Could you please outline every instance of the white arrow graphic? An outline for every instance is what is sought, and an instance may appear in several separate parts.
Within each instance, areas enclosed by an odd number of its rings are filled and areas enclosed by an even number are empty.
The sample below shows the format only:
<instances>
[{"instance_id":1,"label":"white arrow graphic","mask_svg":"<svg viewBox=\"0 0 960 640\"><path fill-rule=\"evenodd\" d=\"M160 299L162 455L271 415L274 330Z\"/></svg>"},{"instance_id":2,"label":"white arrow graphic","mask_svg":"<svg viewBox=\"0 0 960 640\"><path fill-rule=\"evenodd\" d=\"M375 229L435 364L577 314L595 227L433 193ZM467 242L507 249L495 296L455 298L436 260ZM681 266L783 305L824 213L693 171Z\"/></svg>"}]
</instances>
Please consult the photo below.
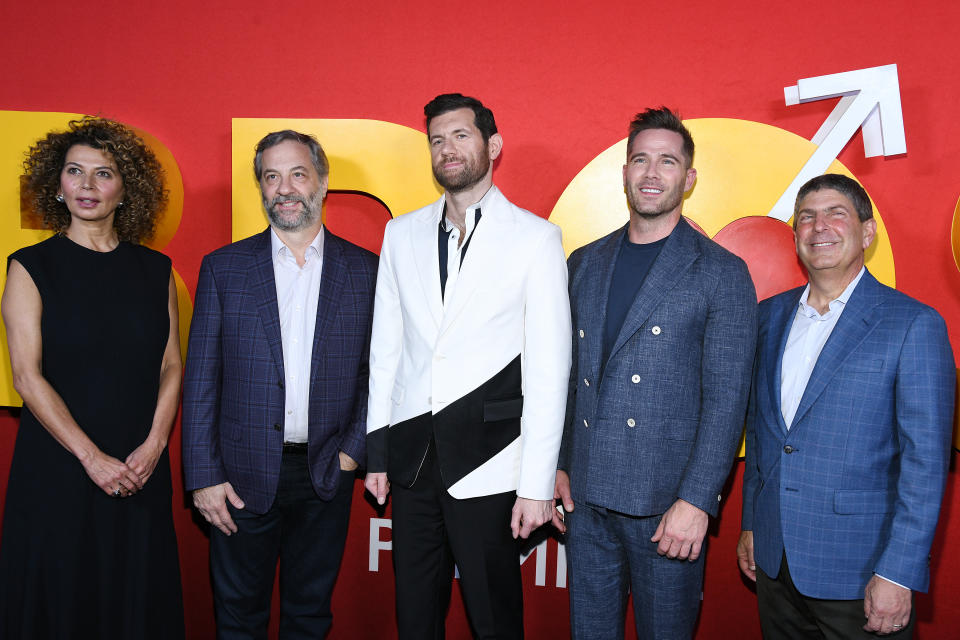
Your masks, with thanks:
<instances>
[{"instance_id":1,"label":"white arrow graphic","mask_svg":"<svg viewBox=\"0 0 960 640\"><path fill-rule=\"evenodd\" d=\"M813 177L823 174L862 125L865 157L897 155L907 152L896 64L882 66L798 80L797 85L784 88L785 103L789 106L812 101L840 97L839 102L812 139L818 147L767 215L783 221L789 220L793 214L795 198L801 186Z\"/></svg>"}]
</instances>

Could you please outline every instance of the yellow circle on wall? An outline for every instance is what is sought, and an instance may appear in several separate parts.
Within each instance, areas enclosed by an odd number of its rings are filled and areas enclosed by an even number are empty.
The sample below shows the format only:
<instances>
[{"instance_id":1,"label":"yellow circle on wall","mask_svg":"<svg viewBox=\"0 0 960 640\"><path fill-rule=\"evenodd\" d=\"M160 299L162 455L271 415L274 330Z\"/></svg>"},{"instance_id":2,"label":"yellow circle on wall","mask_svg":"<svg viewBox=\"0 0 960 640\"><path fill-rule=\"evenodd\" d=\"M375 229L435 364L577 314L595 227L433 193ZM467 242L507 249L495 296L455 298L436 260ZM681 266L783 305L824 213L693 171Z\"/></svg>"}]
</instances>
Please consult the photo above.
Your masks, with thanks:
<instances>
[{"instance_id":1,"label":"yellow circle on wall","mask_svg":"<svg viewBox=\"0 0 960 640\"><path fill-rule=\"evenodd\" d=\"M685 200L683 213L712 237L729 224L741 218L766 215L818 146L795 134L773 126L739 119L707 118L684 121L696 143L694 165L698 173L695 186ZM597 156L569 184L551 213L550 220L563 228L566 254L624 225L629 217L622 181L622 169L626 155L626 137ZM876 238L866 253L866 265L876 278L891 287L895 286L895 270L891 244L879 212L874 205L877 230ZM843 164L835 160L827 170L857 179ZM957 242L957 228L955 223L954 237Z\"/></svg>"}]
</instances>

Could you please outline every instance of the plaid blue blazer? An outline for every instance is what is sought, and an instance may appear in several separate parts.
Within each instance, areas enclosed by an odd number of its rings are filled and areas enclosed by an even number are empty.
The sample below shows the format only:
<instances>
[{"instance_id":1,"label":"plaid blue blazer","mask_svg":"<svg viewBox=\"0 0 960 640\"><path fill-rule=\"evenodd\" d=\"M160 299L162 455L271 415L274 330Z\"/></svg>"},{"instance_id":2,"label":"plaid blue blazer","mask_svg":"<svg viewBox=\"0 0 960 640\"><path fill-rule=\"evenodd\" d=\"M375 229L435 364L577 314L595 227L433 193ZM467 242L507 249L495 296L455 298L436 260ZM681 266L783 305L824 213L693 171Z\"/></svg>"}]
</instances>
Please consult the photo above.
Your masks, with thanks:
<instances>
[{"instance_id":1,"label":"plaid blue blazer","mask_svg":"<svg viewBox=\"0 0 960 640\"><path fill-rule=\"evenodd\" d=\"M646 516L664 513L679 497L716 517L721 491L734 461L746 411L757 330L756 294L745 262L680 219L643 281L604 364L602 343L610 285L626 226L575 251L568 260L573 336L573 359L559 468L569 473L574 504L588 503L631 515Z\"/></svg>"},{"instance_id":2,"label":"plaid blue blazer","mask_svg":"<svg viewBox=\"0 0 960 640\"><path fill-rule=\"evenodd\" d=\"M186 360L183 396L183 466L187 491L229 481L252 513L266 513L274 499L279 477L283 440L285 390L279 315L269 230L207 254L201 265ZM339 449L362 464L365 456L365 431L368 382L368 358L377 263L377 256L332 234L325 228L322 272L310 377L308 458L313 485L320 498L331 499L339 481Z\"/></svg>"},{"instance_id":3,"label":"plaid blue blazer","mask_svg":"<svg viewBox=\"0 0 960 640\"><path fill-rule=\"evenodd\" d=\"M790 290L761 303L758 348L747 423L742 528L753 532L756 564L769 576L777 577L782 556L785 552L792 579L802 594L821 599L863 599L865 586L874 573L917 591L926 591L929 583L929 557L948 468L955 389L955 365L943 319L935 310L881 284L867 271L855 289L819 357L789 432L782 418L780 398L781 364L786 341L804 288Z\"/></svg>"}]
</instances>

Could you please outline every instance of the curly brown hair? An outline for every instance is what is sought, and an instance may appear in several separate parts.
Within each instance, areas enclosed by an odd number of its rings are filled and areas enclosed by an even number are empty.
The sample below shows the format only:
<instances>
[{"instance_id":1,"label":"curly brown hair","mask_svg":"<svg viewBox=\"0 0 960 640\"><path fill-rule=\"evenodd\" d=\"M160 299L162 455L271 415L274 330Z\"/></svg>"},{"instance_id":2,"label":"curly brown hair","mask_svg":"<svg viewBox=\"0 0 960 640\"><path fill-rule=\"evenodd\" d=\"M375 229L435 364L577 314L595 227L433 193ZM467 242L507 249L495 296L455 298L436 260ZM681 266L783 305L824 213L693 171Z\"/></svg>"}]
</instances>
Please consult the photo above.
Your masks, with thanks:
<instances>
[{"instance_id":1,"label":"curly brown hair","mask_svg":"<svg viewBox=\"0 0 960 640\"><path fill-rule=\"evenodd\" d=\"M86 116L69 122L67 131L49 133L29 149L24 164L23 186L28 192L28 199L35 212L42 216L45 225L58 233L63 231L71 224L71 215L65 204L56 200L60 190L60 179L68 150L76 145L84 145L101 151L112 157L122 179L124 191L123 206L116 209L114 216L114 226L120 240L139 243L153 236L159 214L167 204L167 193L164 188L164 174L161 164L142 140L128 127L118 122L98 117Z\"/></svg>"}]
</instances>

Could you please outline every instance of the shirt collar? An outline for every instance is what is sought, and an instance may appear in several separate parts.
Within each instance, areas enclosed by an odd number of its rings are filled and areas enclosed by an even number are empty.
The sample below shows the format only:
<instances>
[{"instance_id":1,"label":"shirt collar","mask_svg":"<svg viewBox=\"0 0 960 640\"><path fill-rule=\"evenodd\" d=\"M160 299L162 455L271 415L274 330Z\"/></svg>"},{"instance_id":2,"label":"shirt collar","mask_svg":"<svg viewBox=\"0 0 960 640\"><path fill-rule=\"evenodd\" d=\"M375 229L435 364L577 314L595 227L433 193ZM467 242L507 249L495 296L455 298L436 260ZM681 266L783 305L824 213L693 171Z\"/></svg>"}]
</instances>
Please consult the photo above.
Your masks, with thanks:
<instances>
[{"instance_id":1,"label":"shirt collar","mask_svg":"<svg viewBox=\"0 0 960 640\"><path fill-rule=\"evenodd\" d=\"M270 230L272 254L275 258L280 258L293 257L293 253L289 249L278 236L275 229L271 225ZM310 260L313 257L318 257L322 256L324 241L324 226L322 225L317 234L306 250L306 260Z\"/></svg>"},{"instance_id":2,"label":"shirt collar","mask_svg":"<svg viewBox=\"0 0 960 640\"><path fill-rule=\"evenodd\" d=\"M495 184L491 186L481 199L476 203L467 207L466 216L468 232L473 225L475 216L472 214L479 208L485 217L491 209L490 203L499 191ZM438 224L447 232L451 231L454 226L447 221L445 214L446 198L446 192L439 204L439 209L437 215Z\"/></svg>"},{"instance_id":3,"label":"shirt collar","mask_svg":"<svg viewBox=\"0 0 960 640\"><path fill-rule=\"evenodd\" d=\"M851 281L840 295L830 303L829 310L823 317L827 317L835 311L835 303L839 303L841 308L845 306L862 277L865 272L865 266L863 266L855 278ZM799 300L799 308L802 313L809 317L816 317L820 316L819 312L815 309L807 304L810 288L809 281Z\"/></svg>"}]
</instances>

